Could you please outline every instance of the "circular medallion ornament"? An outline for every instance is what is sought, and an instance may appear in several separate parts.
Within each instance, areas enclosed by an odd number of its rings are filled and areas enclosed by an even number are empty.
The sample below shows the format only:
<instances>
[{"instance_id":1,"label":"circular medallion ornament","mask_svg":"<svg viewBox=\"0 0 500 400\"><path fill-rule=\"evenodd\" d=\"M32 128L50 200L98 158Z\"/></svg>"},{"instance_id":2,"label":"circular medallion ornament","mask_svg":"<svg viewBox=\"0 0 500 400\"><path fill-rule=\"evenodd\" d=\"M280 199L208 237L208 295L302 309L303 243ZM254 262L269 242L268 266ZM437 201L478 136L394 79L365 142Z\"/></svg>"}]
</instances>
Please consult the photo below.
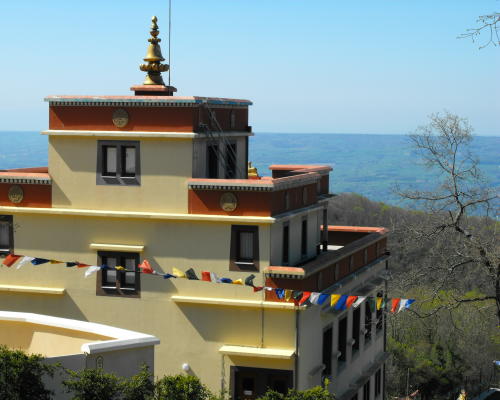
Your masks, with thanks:
<instances>
[{"instance_id":1,"label":"circular medallion ornament","mask_svg":"<svg viewBox=\"0 0 500 400\"><path fill-rule=\"evenodd\" d=\"M115 126L119 128L123 128L127 125L129 120L129 116L126 110L119 108L114 111L112 117L112 121Z\"/></svg>"},{"instance_id":2,"label":"circular medallion ornament","mask_svg":"<svg viewBox=\"0 0 500 400\"><path fill-rule=\"evenodd\" d=\"M22 202L24 197L24 193L22 188L18 185L15 185L11 186L8 192L8 197L11 202L15 204L18 204Z\"/></svg>"},{"instance_id":3,"label":"circular medallion ornament","mask_svg":"<svg viewBox=\"0 0 500 400\"><path fill-rule=\"evenodd\" d=\"M223 194L222 195L220 199L220 207L225 211L229 212L234 211L237 207L238 203L237 202L237 197L232 193L228 192Z\"/></svg>"}]
</instances>

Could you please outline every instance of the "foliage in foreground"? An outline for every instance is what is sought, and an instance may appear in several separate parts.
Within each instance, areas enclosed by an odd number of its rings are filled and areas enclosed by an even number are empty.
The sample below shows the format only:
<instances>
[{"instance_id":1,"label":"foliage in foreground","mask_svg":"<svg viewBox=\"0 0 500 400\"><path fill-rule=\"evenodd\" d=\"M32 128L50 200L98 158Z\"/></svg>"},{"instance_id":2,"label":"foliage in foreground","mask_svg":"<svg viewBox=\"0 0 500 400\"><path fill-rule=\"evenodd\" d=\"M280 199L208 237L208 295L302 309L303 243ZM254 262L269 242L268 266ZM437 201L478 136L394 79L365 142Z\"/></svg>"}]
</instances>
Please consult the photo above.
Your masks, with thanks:
<instances>
[{"instance_id":1,"label":"foliage in foreground","mask_svg":"<svg viewBox=\"0 0 500 400\"><path fill-rule=\"evenodd\" d=\"M270 390L263 396L257 400L333 400L336 398L328 391L327 386L324 387L318 386L308 390L302 391L298 391L294 389L290 389L287 394L283 394Z\"/></svg>"},{"instance_id":2,"label":"foliage in foreground","mask_svg":"<svg viewBox=\"0 0 500 400\"><path fill-rule=\"evenodd\" d=\"M51 398L52 392L46 389L42 380L44 375L53 376L54 371L54 367L44 364L40 355L29 355L19 350L11 350L4 346L0 345L0 399L21 400L45 400Z\"/></svg>"}]
</instances>

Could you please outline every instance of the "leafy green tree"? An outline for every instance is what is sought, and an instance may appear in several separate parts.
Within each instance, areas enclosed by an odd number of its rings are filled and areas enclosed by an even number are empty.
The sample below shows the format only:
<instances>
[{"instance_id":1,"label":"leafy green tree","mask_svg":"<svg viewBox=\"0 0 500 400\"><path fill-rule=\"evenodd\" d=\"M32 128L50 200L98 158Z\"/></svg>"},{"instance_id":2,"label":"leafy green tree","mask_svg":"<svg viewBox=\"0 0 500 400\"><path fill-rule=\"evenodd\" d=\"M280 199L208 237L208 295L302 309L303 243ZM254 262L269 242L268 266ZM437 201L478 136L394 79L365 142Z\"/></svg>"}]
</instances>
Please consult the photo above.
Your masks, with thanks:
<instances>
[{"instance_id":1,"label":"leafy green tree","mask_svg":"<svg viewBox=\"0 0 500 400\"><path fill-rule=\"evenodd\" d=\"M29 355L19 350L10 350L6 346L0 345L0 399L19 400L42 400L51 399L53 393L45 388L42 377L47 376L53 377L55 367L47 365L42 362L43 357L39 355Z\"/></svg>"},{"instance_id":2,"label":"leafy green tree","mask_svg":"<svg viewBox=\"0 0 500 400\"><path fill-rule=\"evenodd\" d=\"M299 391L294 389L290 389L286 394L284 394L271 390L268 391L261 397L257 400L333 400L335 399L334 395L329 392L326 385L325 387L318 386L311 389L303 391Z\"/></svg>"},{"instance_id":3,"label":"leafy green tree","mask_svg":"<svg viewBox=\"0 0 500 400\"><path fill-rule=\"evenodd\" d=\"M86 369L79 371L66 370L69 376L70 377L62 382L66 389L67 393L73 393L72 400L100 400L105 399L110 400L119 399L121 394L121 384L120 379L115 375L110 373L106 373L101 369Z\"/></svg>"},{"instance_id":4,"label":"leafy green tree","mask_svg":"<svg viewBox=\"0 0 500 400\"><path fill-rule=\"evenodd\" d=\"M123 400L148 400L153 399L155 385L153 380L153 376L149 370L148 366L144 364L141 368L140 372L128 379L123 379L122 386Z\"/></svg>"},{"instance_id":5,"label":"leafy green tree","mask_svg":"<svg viewBox=\"0 0 500 400\"><path fill-rule=\"evenodd\" d=\"M208 389L197 377L187 375L177 375L173 376L165 376L157 381L155 385L155 389L154 400L209 400L213 398L212 394Z\"/></svg>"}]
</instances>

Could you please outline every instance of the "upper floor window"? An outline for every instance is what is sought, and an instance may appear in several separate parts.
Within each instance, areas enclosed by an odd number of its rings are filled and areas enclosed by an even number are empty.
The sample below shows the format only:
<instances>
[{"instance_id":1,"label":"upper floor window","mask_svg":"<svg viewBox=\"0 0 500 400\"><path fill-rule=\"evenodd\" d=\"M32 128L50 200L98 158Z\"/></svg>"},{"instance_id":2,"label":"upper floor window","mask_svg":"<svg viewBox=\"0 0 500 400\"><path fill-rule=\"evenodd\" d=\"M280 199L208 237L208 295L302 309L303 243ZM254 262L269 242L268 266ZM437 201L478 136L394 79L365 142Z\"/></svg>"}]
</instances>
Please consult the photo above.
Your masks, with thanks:
<instances>
[{"instance_id":1,"label":"upper floor window","mask_svg":"<svg viewBox=\"0 0 500 400\"><path fill-rule=\"evenodd\" d=\"M346 362L347 358L347 317L343 317L339 322L338 341L337 347L338 353L338 358L339 362Z\"/></svg>"},{"instance_id":2,"label":"upper floor window","mask_svg":"<svg viewBox=\"0 0 500 400\"><path fill-rule=\"evenodd\" d=\"M380 396L382 387L382 372L379 368L375 375L375 397L376 397Z\"/></svg>"},{"instance_id":3,"label":"upper floor window","mask_svg":"<svg viewBox=\"0 0 500 400\"><path fill-rule=\"evenodd\" d=\"M301 253L302 257L307 257L308 249L308 245L307 236L308 232L307 227L307 219L302 220L301 235Z\"/></svg>"},{"instance_id":4,"label":"upper floor window","mask_svg":"<svg viewBox=\"0 0 500 400\"><path fill-rule=\"evenodd\" d=\"M370 400L371 381L369 380L364 384L363 389L363 400Z\"/></svg>"},{"instance_id":5,"label":"upper floor window","mask_svg":"<svg viewBox=\"0 0 500 400\"><path fill-rule=\"evenodd\" d=\"M359 350L360 334L361 313L361 309L358 307L353 311L352 318L352 337L353 341L352 348L353 353L357 352Z\"/></svg>"},{"instance_id":6,"label":"upper floor window","mask_svg":"<svg viewBox=\"0 0 500 400\"><path fill-rule=\"evenodd\" d=\"M284 265L288 265L289 261L289 242L290 238L289 233L289 225L284 225L283 228L283 234L282 255L282 264Z\"/></svg>"},{"instance_id":7,"label":"upper floor window","mask_svg":"<svg viewBox=\"0 0 500 400\"><path fill-rule=\"evenodd\" d=\"M234 179L236 176L237 154L237 147L236 143L230 143L226 145L226 165L225 178L228 179Z\"/></svg>"},{"instance_id":8,"label":"upper floor window","mask_svg":"<svg viewBox=\"0 0 500 400\"><path fill-rule=\"evenodd\" d=\"M14 242L13 227L13 217L9 215L0 215L0 256L5 255L10 253L14 251L14 247L13 240Z\"/></svg>"},{"instance_id":9,"label":"upper floor window","mask_svg":"<svg viewBox=\"0 0 500 400\"><path fill-rule=\"evenodd\" d=\"M138 297L140 292L140 276L138 267L139 261L139 254L135 253L107 252L98 252L99 265L106 265L110 269L103 269L98 273L97 284L97 295L122 295ZM116 270L115 267L123 267L123 270Z\"/></svg>"},{"instance_id":10,"label":"upper floor window","mask_svg":"<svg viewBox=\"0 0 500 400\"><path fill-rule=\"evenodd\" d=\"M236 114L234 110L231 110L230 115L230 129L235 129L236 127Z\"/></svg>"},{"instance_id":11,"label":"upper floor window","mask_svg":"<svg viewBox=\"0 0 500 400\"><path fill-rule=\"evenodd\" d=\"M217 179L219 172L219 146L216 144L209 144L207 147L207 177L210 179Z\"/></svg>"},{"instance_id":12,"label":"upper floor window","mask_svg":"<svg viewBox=\"0 0 500 400\"><path fill-rule=\"evenodd\" d=\"M239 271L258 271L259 267L259 253L258 230L258 226L233 225L231 232L230 263L230 270Z\"/></svg>"},{"instance_id":13,"label":"upper floor window","mask_svg":"<svg viewBox=\"0 0 500 400\"><path fill-rule=\"evenodd\" d=\"M140 185L140 145L138 141L110 141L98 140L97 168L97 184L134 185Z\"/></svg>"}]
</instances>

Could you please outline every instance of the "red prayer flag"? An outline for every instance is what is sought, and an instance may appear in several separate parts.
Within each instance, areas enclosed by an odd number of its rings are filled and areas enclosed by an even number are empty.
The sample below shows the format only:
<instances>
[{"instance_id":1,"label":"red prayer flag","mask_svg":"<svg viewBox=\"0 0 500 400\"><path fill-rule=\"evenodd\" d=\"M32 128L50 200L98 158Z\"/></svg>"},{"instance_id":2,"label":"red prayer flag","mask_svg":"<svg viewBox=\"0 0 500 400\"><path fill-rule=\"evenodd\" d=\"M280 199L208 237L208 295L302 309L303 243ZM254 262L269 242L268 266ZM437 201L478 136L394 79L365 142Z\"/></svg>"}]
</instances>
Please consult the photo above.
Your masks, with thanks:
<instances>
[{"instance_id":1,"label":"red prayer flag","mask_svg":"<svg viewBox=\"0 0 500 400\"><path fill-rule=\"evenodd\" d=\"M392 303L391 312L394 313L395 313L397 309L401 299L399 298L394 298L392 299Z\"/></svg>"},{"instance_id":2,"label":"red prayer flag","mask_svg":"<svg viewBox=\"0 0 500 400\"><path fill-rule=\"evenodd\" d=\"M22 257L23 256L20 256L12 254L8 254L4 260L2 264L8 267L11 267L18 259Z\"/></svg>"},{"instance_id":3,"label":"red prayer flag","mask_svg":"<svg viewBox=\"0 0 500 400\"><path fill-rule=\"evenodd\" d=\"M307 301L311 295L311 292L305 291L304 291L302 296L299 302L299 305L301 305Z\"/></svg>"},{"instance_id":4,"label":"red prayer flag","mask_svg":"<svg viewBox=\"0 0 500 400\"><path fill-rule=\"evenodd\" d=\"M79 268L85 268L90 266L91 265L80 263L78 263L77 266Z\"/></svg>"},{"instance_id":5,"label":"red prayer flag","mask_svg":"<svg viewBox=\"0 0 500 400\"><path fill-rule=\"evenodd\" d=\"M262 286L254 286L253 289L254 292L258 292L263 290L264 287Z\"/></svg>"},{"instance_id":6,"label":"red prayer flag","mask_svg":"<svg viewBox=\"0 0 500 400\"><path fill-rule=\"evenodd\" d=\"M153 270L150 264L147 260L143 260L143 262L138 266L142 273L147 274L153 274L154 271Z\"/></svg>"},{"instance_id":7,"label":"red prayer flag","mask_svg":"<svg viewBox=\"0 0 500 400\"><path fill-rule=\"evenodd\" d=\"M202 281L211 282L211 276L209 271L202 271L201 274L202 279L201 279Z\"/></svg>"},{"instance_id":8,"label":"red prayer flag","mask_svg":"<svg viewBox=\"0 0 500 400\"><path fill-rule=\"evenodd\" d=\"M346 301L346 307L347 309L350 308L353 303L357 300L358 296L348 296L347 300Z\"/></svg>"}]
</instances>

